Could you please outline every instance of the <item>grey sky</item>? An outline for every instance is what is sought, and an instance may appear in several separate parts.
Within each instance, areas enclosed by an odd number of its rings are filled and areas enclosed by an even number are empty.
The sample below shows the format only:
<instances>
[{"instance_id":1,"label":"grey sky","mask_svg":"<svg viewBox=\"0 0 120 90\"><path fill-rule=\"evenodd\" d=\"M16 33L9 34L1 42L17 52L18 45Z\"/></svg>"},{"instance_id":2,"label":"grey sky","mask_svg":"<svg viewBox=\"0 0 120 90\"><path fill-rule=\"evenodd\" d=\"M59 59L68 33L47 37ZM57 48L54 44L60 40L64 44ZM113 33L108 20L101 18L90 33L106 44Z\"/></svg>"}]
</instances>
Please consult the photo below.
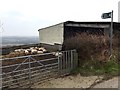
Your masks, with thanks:
<instances>
[{"instance_id":1,"label":"grey sky","mask_svg":"<svg viewBox=\"0 0 120 90\"><path fill-rule=\"evenodd\" d=\"M118 7L118 22L120 22L120 2L119 0Z\"/></svg>"},{"instance_id":2,"label":"grey sky","mask_svg":"<svg viewBox=\"0 0 120 90\"><path fill-rule=\"evenodd\" d=\"M0 18L3 24L4 31L2 33L3 36L38 36L38 29L55 24L69 20L76 21L110 21L110 19L102 20L101 18L101 14L105 12L109 12L112 10L114 10L114 21L118 22L118 1L120 0L0 0Z\"/></svg>"}]
</instances>

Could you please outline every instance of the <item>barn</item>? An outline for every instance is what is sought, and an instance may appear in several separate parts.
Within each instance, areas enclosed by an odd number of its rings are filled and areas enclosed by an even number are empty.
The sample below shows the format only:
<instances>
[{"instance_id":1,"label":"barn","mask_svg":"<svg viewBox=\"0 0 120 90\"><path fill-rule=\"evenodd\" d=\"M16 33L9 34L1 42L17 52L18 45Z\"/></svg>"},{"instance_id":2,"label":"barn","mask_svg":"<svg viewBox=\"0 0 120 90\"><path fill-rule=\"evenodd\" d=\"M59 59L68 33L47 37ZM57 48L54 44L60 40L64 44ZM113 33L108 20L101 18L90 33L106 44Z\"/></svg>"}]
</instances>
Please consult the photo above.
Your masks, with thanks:
<instances>
[{"instance_id":1,"label":"barn","mask_svg":"<svg viewBox=\"0 0 120 90\"><path fill-rule=\"evenodd\" d=\"M77 33L81 34L85 32L85 33L90 34L104 35L108 35L109 37L109 34L111 22L79 22L71 21L68 21L64 22L54 25L48 27L42 28L37 31L39 31L39 35L40 43L44 44L55 45L63 45L64 41L68 38L70 38L76 36ZM113 25L113 32L114 34L119 32L117 31L120 31L120 23L116 22L114 22Z\"/></svg>"}]
</instances>

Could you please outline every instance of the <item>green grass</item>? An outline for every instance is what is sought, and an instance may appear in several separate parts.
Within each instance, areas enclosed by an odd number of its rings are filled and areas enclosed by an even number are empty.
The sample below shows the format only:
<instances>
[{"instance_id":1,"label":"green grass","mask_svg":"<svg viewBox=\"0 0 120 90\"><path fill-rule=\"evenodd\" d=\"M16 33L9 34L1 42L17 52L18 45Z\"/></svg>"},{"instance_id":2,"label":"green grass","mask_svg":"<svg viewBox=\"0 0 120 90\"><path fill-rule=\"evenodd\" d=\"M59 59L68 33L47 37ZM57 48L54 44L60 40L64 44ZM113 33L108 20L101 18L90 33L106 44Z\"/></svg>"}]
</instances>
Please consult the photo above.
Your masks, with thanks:
<instances>
[{"instance_id":1,"label":"green grass","mask_svg":"<svg viewBox=\"0 0 120 90\"><path fill-rule=\"evenodd\" d=\"M114 62L116 61L111 60L109 61L108 61L104 68L106 74L117 75L119 74L119 70L120 68L118 65L118 63Z\"/></svg>"},{"instance_id":2,"label":"green grass","mask_svg":"<svg viewBox=\"0 0 120 90\"><path fill-rule=\"evenodd\" d=\"M113 75L111 76L118 75L119 74L120 66L119 64L118 66L118 61L117 63L115 59L110 59L108 62L104 63L96 62L95 60L93 61L88 61L85 63L83 64L85 65L80 66L72 71L72 73L76 74L79 73L84 76L97 75Z\"/></svg>"}]
</instances>

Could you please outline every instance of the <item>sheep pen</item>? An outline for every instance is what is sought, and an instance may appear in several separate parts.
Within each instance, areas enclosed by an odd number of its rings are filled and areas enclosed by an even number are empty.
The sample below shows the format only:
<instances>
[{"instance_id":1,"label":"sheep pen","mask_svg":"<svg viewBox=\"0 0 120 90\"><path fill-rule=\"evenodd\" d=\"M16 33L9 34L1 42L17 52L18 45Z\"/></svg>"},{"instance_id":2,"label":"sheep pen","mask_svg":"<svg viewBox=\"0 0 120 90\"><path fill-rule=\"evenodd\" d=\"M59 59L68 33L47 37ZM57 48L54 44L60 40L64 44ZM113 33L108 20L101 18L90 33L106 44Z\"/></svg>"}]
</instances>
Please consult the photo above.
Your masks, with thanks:
<instances>
[{"instance_id":1,"label":"sheep pen","mask_svg":"<svg viewBox=\"0 0 120 90\"><path fill-rule=\"evenodd\" d=\"M32 75L41 74L48 72L48 71L53 69L57 70L58 65L55 63L58 63L58 57L59 53L62 54L59 52L51 52L46 49L47 48L41 47L28 47L30 48L22 49L24 48L16 49L8 54L4 55L1 56L2 63L2 67L1 66L0 68L2 68L2 73L3 83L4 86L8 86L9 87L8 85L20 83L22 84L23 81L25 81L25 83L29 83L29 79L27 80L28 77L29 77L29 72L30 74L29 68L31 71L31 73ZM35 77L37 76L32 76L32 78L36 78L39 77L40 76ZM50 75L48 74L50 73L46 74L46 75ZM24 78L25 79L22 79L20 78ZM19 79L20 79L22 80L16 80ZM27 78L26 78L23 77L27 77ZM54 76L53 74L52 76ZM36 80L38 79L34 79Z\"/></svg>"}]
</instances>

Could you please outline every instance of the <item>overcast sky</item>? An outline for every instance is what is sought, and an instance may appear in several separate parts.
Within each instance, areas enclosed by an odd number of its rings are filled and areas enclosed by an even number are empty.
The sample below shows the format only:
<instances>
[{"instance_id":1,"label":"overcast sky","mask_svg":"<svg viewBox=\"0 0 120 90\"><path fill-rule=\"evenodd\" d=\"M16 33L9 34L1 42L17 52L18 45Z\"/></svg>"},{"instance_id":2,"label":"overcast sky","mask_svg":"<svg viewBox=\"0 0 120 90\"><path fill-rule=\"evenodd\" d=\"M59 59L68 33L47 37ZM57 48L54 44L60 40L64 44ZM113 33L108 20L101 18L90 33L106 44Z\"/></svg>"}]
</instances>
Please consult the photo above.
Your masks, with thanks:
<instances>
[{"instance_id":1,"label":"overcast sky","mask_svg":"<svg viewBox=\"0 0 120 90\"><path fill-rule=\"evenodd\" d=\"M0 34L1 32L3 36L38 36L38 29L52 25L62 22L70 20L73 21L110 21L110 19L104 19L106 20L101 19L101 14L105 12L109 12L112 10L114 10L114 21L117 22L118 22L118 1L120 1L120 0L0 0L0 20L2 21L3 25L1 24L4 29L2 33L2 30L0 26Z\"/></svg>"}]
</instances>

